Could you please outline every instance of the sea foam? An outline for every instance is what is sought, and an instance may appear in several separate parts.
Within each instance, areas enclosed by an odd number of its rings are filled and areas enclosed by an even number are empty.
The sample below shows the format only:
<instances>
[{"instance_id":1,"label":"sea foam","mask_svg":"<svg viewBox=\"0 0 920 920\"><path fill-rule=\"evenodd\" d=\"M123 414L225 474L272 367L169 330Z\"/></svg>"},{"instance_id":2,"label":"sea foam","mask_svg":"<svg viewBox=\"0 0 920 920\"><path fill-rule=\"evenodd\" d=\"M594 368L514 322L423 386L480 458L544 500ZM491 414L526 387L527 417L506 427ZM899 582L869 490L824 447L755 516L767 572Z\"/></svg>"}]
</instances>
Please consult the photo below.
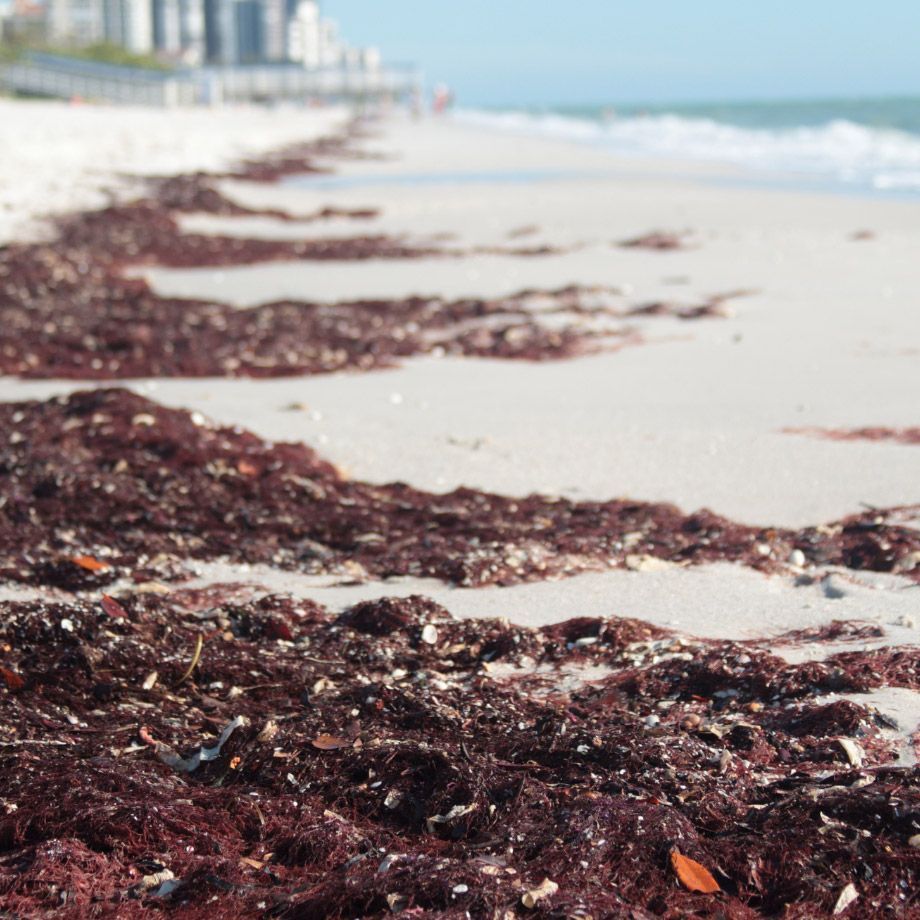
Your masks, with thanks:
<instances>
[{"instance_id":1,"label":"sea foam","mask_svg":"<svg viewBox=\"0 0 920 920\"><path fill-rule=\"evenodd\" d=\"M821 182L830 182L853 189L895 193L920 192L920 135L893 129L875 128L837 117L822 124L775 128L743 127L711 119L666 113L592 119L552 113L536 114L514 111L495 112L463 109L455 116L461 121L522 133L557 137L604 146L617 154L627 156L649 156L726 162L751 168L761 173L779 173Z\"/></svg>"}]
</instances>

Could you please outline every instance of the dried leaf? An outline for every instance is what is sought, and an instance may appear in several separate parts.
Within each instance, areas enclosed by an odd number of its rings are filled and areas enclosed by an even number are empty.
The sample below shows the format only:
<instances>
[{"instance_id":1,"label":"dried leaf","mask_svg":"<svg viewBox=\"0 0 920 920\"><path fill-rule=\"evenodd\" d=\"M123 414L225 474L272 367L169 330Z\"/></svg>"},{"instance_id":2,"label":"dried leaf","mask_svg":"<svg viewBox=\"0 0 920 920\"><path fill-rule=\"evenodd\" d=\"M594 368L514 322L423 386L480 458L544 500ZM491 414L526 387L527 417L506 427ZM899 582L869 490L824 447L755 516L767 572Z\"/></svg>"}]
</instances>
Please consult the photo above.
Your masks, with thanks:
<instances>
[{"instance_id":1,"label":"dried leaf","mask_svg":"<svg viewBox=\"0 0 920 920\"><path fill-rule=\"evenodd\" d=\"M7 686L12 691L20 690L25 687L25 680L16 672L4 667L0 667L0 674Z\"/></svg>"},{"instance_id":2,"label":"dried leaf","mask_svg":"<svg viewBox=\"0 0 920 920\"><path fill-rule=\"evenodd\" d=\"M241 459L237 464L237 468L240 474L251 477L258 475L258 468L249 461Z\"/></svg>"},{"instance_id":3,"label":"dried leaf","mask_svg":"<svg viewBox=\"0 0 920 920\"><path fill-rule=\"evenodd\" d=\"M352 746L352 742L348 738L339 737L324 733L317 736L312 742L312 746L320 750L327 751L336 750Z\"/></svg>"},{"instance_id":4,"label":"dried leaf","mask_svg":"<svg viewBox=\"0 0 920 920\"><path fill-rule=\"evenodd\" d=\"M113 618L127 618L127 612L119 602L109 595L103 594L101 600L101 605L106 614Z\"/></svg>"},{"instance_id":5,"label":"dried leaf","mask_svg":"<svg viewBox=\"0 0 920 920\"><path fill-rule=\"evenodd\" d=\"M241 857L238 862L241 867L249 867L258 870L263 869L266 864L265 862L247 857Z\"/></svg>"},{"instance_id":6,"label":"dried leaf","mask_svg":"<svg viewBox=\"0 0 920 920\"><path fill-rule=\"evenodd\" d=\"M78 555L71 557L70 561L81 568L91 572L100 572L107 571L110 567L109 565L88 555Z\"/></svg>"},{"instance_id":7,"label":"dried leaf","mask_svg":"<svg viewBox=\"0 0 920 920\"><path fill-rule=\"evenodd\" d=\"M710 872L699 863L681 854L678 850L673 849L670 856L671 864L681 883L690 891L711 894L721 890L719 885Z\"/></svg>"}]
</instances>

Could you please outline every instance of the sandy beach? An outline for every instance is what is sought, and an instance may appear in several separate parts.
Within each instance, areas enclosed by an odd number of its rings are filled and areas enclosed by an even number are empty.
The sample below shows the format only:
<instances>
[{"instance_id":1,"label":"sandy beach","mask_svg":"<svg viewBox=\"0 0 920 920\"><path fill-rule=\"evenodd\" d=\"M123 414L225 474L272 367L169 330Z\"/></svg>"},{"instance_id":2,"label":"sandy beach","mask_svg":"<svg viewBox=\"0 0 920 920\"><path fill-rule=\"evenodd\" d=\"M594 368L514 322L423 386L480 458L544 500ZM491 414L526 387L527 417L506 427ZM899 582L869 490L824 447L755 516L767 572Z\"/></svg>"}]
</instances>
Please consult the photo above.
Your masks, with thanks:
<instances>
[{"instance_id":1,"label":"sandy beach","mask_svg":"<svg viewBox=\"0 0 920 920\"><path fill-rule=\"evenodd\" d=\"M579 360L538 363L428 356L403 360L395 370L261 381L224 379L128 381L138 392L169 406L198 410L219 423L242 426L269 440L304 441L355 478L381 483L399 480L437 493L464 486L515 495L537 492L585 500L618 497L673 502L688 513L702 507L752 525L799 527L824 523L870 507L910 506L916 502L917 456L891 441L836 441L789 433L792 428L908 427L915 424L920 321L910 307L916 229L913 204L749 188L745 176L687 162L664 173L663 163L617 161L608 153L570 144L508 136L460 124L394 122L370 142L386 159L337 163L335 176L287 180L281 186L225 182L222 190L245 206L311 213L327 206L379 208L372 232L414 238L445 234L466 247L501 245L520 227L534 227L526 243L573 250L532 257L487 255L412 261L289 262L215 269L137 269L161 295L221 300L244 306L291 298L332 302L404 296L497 297L525 289L552 290L571 285L606 286L612 302L625 308L660 302L691 306L714 294L735 292L723 318L693 323L667 317L631 317L623 321L640 341ZM249 237L296 238L354 232L354 221L303 224L262 219L191 215L181 218L183 229ZM669 252L622 249L615 243L658 229L688 232L686 249ZM70 382L5 380L8 399L39 398L83 387ZM866 596L901 608L917 601L876 577ZM835 616L870 612L849 595L826 609ZM740 636L769 633L759 615L755 634L732 612ZM781 580L761 579L764 594L774 599ZM874 239L853 240L853 232L871 227ZM688 605L702 596L688 584Z\"/></svg>"},{"instance_id":2,"label":"sandy beach","mask_svg":"<svg viewBox=\"0 0 920 920\"><path fill-rule=\"evenodd\" d=\"M454 119L415 121L396 115L366 127L353 145L362 155L314 158L331 172L284 176L277 182L222 177L213 184L241 213L174 213L179 233L231 241L313 244L364 237L424 252L413 257L289 258L278 248L267 261L170 267L148 257L120 260L121 277L146 281L153 300L215 304L232 313L279 302L331 305L367 301L481 302L490 306L438 332L447 345L431 347L432 330L411 319L400 329L423 343L365 371L347 363L335 373L203 376L56 375L35 359L28 373L0 380L4 403L48 399L96 387L126 387L151 403L134 418L167 409L186 410L203 432L222 425L266 442L305 445L361 490L388 489L397 482L437 498L458 488L497 494L511 505L535 494L566 502L675 506L683 530L703 509L744 532L745 551L711 536L719 555L628 546L593 558L587 550L569 565L467 584L394 563L379 571L356 551L354 568L322 571L202 550L161 570L130 547L78 547L118 573L104 588L109 596L152 580L178 592L249 583L249 597L283 594L339 613L360 602L425 594L459 619L506 618L516 628L546 629L576 617L633 618L689 642L746 643L790 666L894 649L910 659L920 638L920 555L911 543L920 525L920 450L906 434L918 425L920 315L916 308L917 203L767 186L763 176L713 164L618 157L593 146L506 133ZM0 134L27 131L0 167L0 238L21 244L54 233L41 217L131 199L142 176L228 170L238 161L342 130L342 112L158 114L112 111L78 108L59 107L56 129L69 143L50 145L32 117L39 106L0 101ZM810 705L850 701L885 718L881 760L907 769L916 764L920 695L909 679L811 694ZM512 302L514 321L545 341L560 330L585 347L549 360L503 359L494 340L509 296L532 292ZM0 585L4 602L90 603L101 587L41 582L33 565L44 549L27 544L28 575ZM862 529L882 528L879 553L901 546L884 564L861 563L852 547L833 556L836 536L857 516ZM80 462L97 463L89 439L73 449ZM328 208L344 215L306 220ZM339 347L361 352L359 337ZM80 181L59 182L63 168Z\"/></svg>"}]
</instances>

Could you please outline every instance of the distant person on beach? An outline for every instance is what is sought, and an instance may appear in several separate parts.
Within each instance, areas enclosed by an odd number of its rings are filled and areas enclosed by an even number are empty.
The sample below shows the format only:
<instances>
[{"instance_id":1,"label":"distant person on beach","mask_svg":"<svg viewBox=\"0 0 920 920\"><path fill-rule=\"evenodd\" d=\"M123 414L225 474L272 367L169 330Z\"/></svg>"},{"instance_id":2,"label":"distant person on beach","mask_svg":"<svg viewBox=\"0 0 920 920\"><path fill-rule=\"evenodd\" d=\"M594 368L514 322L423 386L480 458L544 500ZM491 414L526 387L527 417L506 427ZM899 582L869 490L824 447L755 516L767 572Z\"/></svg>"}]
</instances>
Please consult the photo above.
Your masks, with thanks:
<instances>
[{"instance_id":1,"label":"distant person on beach","mask_svg":"<svg viewBox=\"0 0 920 920\"><path fill-rule=\"evenodd\" d=\"M437 115L441 115L447 112L453 104L454 100L453 94L447 85L443 83L439 83L434 87L432 107L433 113Z\"/></svg>"}]
</instances>

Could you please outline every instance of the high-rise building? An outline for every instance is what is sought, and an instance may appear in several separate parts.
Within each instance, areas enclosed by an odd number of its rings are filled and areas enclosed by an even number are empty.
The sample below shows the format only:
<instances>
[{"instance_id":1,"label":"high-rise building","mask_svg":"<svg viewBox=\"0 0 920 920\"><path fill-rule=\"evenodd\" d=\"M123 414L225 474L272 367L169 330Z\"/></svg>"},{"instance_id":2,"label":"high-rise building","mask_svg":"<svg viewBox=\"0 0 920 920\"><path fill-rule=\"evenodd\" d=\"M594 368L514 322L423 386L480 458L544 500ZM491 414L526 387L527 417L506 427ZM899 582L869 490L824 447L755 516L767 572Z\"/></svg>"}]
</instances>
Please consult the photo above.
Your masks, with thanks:
<instances>
[{"instance_id":1,"label":"high-rise building","mask_svg":"<svg viewBox=\"0 0 920 920\"><path fill-rule=\"evenodd\" d=\"M233 5L235 20L236 49L233 62L247 64L256 63L264 60L263 6L260 0L234 0Z\"/></svg>"},{"instance_id":2,"label":"high-rise building","mask_svg":"<svg viewBox=\"0 0 920 920\"><path fill-rule=\"evenodd\" d=\"M221 66L270 62L294 62L309 70L333 69L362 70L380 69L379 51L353 48L340 41L337 23L322 16L319 0L0 0L0 14L12 6L12 13L0 19L5 30L10 32L12 20L21 4L37 10L39 27L55 45L87 45L104 39L135 53L155 52L175 62L194 66L205 63Z\"/></svg>"},{"instance_id":3,"label":"high-rise building","mask_svg":"<svg viewBox=\"0 0 920 920\"><path fill-rule=\"evenodd\" d=\"M48 37L53 44L84 46L101 41L104 36L103 0L49 0L47 13Z\"/></svg>"},{"instance_id":4,"label":"high-rise building","mask_svg":"<svg viewBox=\"0 0 920 920\"><path fill-rule=\"evenodd\" d=\"M261 0L263 48L264 59L270 61L281 61L287 58L287 0Z\"/></svg>"},{"instance_id":5,"label":"high-rise building","mask_svg":"<svg viewBox=\"0 0 920 920\"><path fill-rule=\"evenodd\" d=\"M205 15L204 0L179 0L180 38L183 60L189 64L199 64L203 61L205 53Z\"/></svg>"},{"instance_id":6,"label":"high-rise building","mask_svg":"<svg viewBox=\"0 0 920 920\"><path fill-rule=\"evenodd\" d=\"M236 31L237 21L235 7L235 0L205 0L205 36L206 58L209 63L228 65L236 63L237 49L238 45Z\"/></svg>"},{"instance_id":7,"label":"high-rise building","mask_svg":"<svg viewBox=\"0 0 920 920\"><path fill-rule=\"evenodd\" d=\"M178 57L182 51L181 34L181 24L179 0L153 0L153 38L156 49L170 56Z\"/></svg>"},{"instance_id":8,"label":"high-rise building","mask_svg":"<svg viewBox=\"0 0 920 920\"><path fill-rule=\"evenodd\" d=\"M142 54L152 52L154 45L153 12L151 0L104 0L104 36L106 41L120 46L134 53Z\"/></svg>"},{"instance_id":9,"label":"high-rise building","mask_svg":"<svg viewBox=\"0 0 920 920\"><path fill-rule=\"evenodd\" d=\"M319 7L315 0L299 0L290 10L287 33L287 55L290 60L300 63L307 69L316 69L320 67L321 58L320 51L320 16Z\"/></svg>"}]
</instances>

